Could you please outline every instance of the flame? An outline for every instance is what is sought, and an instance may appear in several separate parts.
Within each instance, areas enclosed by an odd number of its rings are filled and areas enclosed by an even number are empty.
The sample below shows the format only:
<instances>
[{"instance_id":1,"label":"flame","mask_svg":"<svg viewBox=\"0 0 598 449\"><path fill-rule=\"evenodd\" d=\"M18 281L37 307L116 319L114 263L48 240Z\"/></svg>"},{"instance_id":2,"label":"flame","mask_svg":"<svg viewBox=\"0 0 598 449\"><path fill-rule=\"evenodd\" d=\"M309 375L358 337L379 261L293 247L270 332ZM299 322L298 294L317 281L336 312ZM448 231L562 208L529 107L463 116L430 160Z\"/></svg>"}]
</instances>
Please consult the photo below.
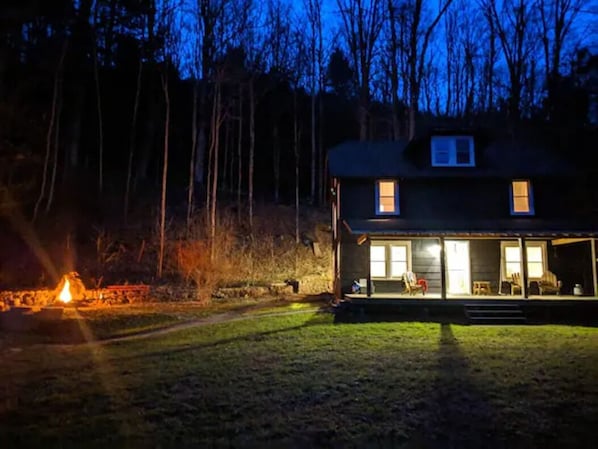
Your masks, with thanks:
<instances>
[{"instance_id":1,"label":"flame","mask_svg":"<svg viewBox=\"0 0 598 449\"><path fill-rule=\"evenodd\" d=\"M72 300L72 296L69 289L70 289L70 283L68 279L65 279L65 283L63 288L59 295L58 294L58 299L64 303L68 303Z\"/></svg>"}]
</instances>

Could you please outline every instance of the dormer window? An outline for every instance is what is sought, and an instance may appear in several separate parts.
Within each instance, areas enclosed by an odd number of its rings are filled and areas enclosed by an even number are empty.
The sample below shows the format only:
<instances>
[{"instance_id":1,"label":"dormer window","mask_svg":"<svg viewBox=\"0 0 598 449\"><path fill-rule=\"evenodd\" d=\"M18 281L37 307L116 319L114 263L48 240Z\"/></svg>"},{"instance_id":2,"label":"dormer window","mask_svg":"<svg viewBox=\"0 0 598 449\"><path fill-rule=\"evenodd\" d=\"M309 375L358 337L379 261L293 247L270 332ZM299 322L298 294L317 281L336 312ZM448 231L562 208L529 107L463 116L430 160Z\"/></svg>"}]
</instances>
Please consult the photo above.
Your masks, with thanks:
<instances>
[{"instance_id":1,"label":"dormer window","mask_svg":"<svg viewBox=\"0 0 598 449\"><path fill-rule=\"evenodd\" d=\"M511 207L511 215L534 215L534 211L532 191L530 180L513 180L510 187Z\"/></svg>"},{"instance_id":2,"label":"dormer window","mask_svg":"<svg viewBox=\"0 0 598 449\"><path fill-rule=\"evenodd\" d=\"M399 215L399 193L397 180L378 180L376 183L376 215Z\"/></svg>"},{"instance_id":3,"label":"dormer window","mask_svg":"<svg viewBox=\"0 0 598 449\"><path fill-rule=\"evenodd\" d=\"M475 166L474 144L472 136L433 136L431 140L431 156L432 166L439 167L471 167Z\"/></svg>"}]
</instances>

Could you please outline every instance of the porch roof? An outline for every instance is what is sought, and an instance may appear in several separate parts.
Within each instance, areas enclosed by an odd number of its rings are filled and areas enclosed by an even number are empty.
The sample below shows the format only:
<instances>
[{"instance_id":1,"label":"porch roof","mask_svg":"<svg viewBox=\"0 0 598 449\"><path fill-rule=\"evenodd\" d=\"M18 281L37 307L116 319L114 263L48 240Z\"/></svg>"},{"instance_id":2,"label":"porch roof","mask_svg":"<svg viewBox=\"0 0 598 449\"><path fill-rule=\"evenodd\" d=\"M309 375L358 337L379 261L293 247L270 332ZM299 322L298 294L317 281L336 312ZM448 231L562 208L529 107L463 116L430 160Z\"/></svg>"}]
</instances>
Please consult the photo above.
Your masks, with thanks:
<instances>
[{"instance_id":1,"label":"porch roof","mask_svg":"<svg viewBox=\"0 0 598 449\"><path fill-rule=\"evenodd\" d=\"M412 220L397 218L375 218L371 219L350 219L344 220L344 224L352 234L361 234L399 236L491 236L502 237L506 236L517 237L598 237L598 224L573 222L569 220L531 220L523 218L488 220Z\"/></svg>"}]
</instances>

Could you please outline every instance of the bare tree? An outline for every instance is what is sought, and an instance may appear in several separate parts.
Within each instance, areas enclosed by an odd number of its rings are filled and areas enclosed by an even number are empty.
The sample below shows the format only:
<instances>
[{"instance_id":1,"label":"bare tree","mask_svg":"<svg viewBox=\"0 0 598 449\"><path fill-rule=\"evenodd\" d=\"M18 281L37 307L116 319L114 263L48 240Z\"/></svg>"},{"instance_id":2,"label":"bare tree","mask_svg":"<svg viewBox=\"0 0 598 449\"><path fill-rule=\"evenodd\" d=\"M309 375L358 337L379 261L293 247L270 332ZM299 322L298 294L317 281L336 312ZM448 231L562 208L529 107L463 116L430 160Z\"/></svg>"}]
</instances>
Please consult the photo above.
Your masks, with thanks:
<instances>
[{"instance_id":1,"label":"bare tree","mask_svg":"<svg viewBox=\"0 0 598 449\"><path fill-rule=\"evenodd\" d=\"M129 138L129 151L127 165L127 170L125 190L124 205L123 216L125 224L128 218L130 195L131 183L136 140L136 135L137 121L141 88L141 83L143 64L142 58L140 57L138 64L133 110Z\"/></svg>"},{"instance_id":2,"label":"bare tree","mask_svg":"<svg viewBox=\"0 0 598 449\"><path fill-rule=\"evenodd\" d=\"M94 21L94 29L91 35L92 41L92 51L93 67L94 83L96 98L96 102L98 125L98 189L100 196L103 192L104 172L103 174L104 169L103 165L104 161L104 141L103 118L100 82L99 74L98 45L97 46L98 37L95 28L98 22L98 18L99 4L96 4L96 9ZM108 31L111 35L112 30ZM109 17L113 17L112 13Z\"/></svg>"},{"instance_id":3,"label":"bare tree","mask_svg":"<svg viewBox=\"0 0 598 449\"><path fill-rule=\"evenodd\" d=\"M550 117L554 104L555 85L558 81L562 55L565 42L570 32L576 18L585 4L586 0L538 0L538 8L540 16L541 32L541 38L544 55L544 60L545 76L547 88L549 108L548 112Z\"/></svg>"},{"instance_id":4,"label":"bare tree","mask_svg":"<svg viewBox=\"0 0 598 449\"><path fill-rule=\"evenodd\" d=\"M503 0L502 5L499 11L495 0L482 0L481 4L486 13L493 21L507 66L509 77L509 117L512 122L516 122L520 119L522 94L527 67L526 63L532 55L534 48L534 40L532 34L532 24L534 8L525 0Z\"/></svg>"},{"instance_id":5,"label":"bare tree","mask_svg":"<svg viewBox=\"0 0 598 449\"><path fill-rule=\"evenodd\" d=\"M366 140L368 136L368 123L370 96L370 81L373 65L375 49L383 23L383 17L382 0L336 0L344 26L344 34L351 57L359 93L358 118L360 130L359 135L361 140Z\"/></svg>"},{"instance_id":6,"label":"bare tree","mask_svg":"<svg viewBox=\"0 0 598 449\"><path fill-rule=\"evenodd\" d=\"M308 29L309 52L310 58L309 76L311 103L311 163L310 194L312 203L314 203L319 199L318 188L322 181L317 174L321 174L321 167L317 167L322 159L320 153L317 138L318 134L317 124L319 121L321 130L322 109L321 111L322 101L320 103L320 108L316 108L317 93L320 92L320 100L322 100L323 91L322 87L323 69L323 37L322 14L323 0L303 0L304 6L309 24Z\"/></svg>"},{"instance_id":7,"label":"bare tree","mask_svg":"<svg viewBox=\"0 0 598 449\"><path fill-rule=\"evenodd\" d=\"M388 29L389 35L387 41L387 58L389 67L388 72L390 79L390 90L392 110L391 112L392 130L392 140L398 140L401 135L401 127L399 111L400 107L399 96L399 82L400 76L399 67L399 63L405 52L405 45L400 39L401 36L397 30L401 20L401 15L404 10L404 5L400 5L396 0L387 0L386 4L388 19Z\"/></svg>"},{"instance_id":8,"label":"bare tree","mask_svg":"<svg viewBox=\"0 0 598 449\"><path fill-rule=\"evenodd\" d=\"M171 118L171 105L169 85L169 73L172 62L176 60L177 50L176 42L173 38L173 18L174 10L173 5L163 4L159 19L160 20L159 31L162 37L164 43L162 48L163 54L161 58L163 62L160 77L161 85L164 98L164 111L165 115L164 122L162 174L161 188L159 228L160 239L157 272L157 277L161 278L163 273L166 233L165 225L166 219L166 201L169 155L170 122Z\"/></svg>"},{"instance_id":9,"label":"bare tree","mask_svg":"<svg viewBox=\"0 0 598 449\"><path fill-rule=\"evenodd\" d=\"M433 32L442 17L452 2L452 0L443 0L439 5L439 9L429 24L424 25L424 0L413 0L411 7L411 19L409 23L408 38L408 59L407 64L409 93L408 104L409 111L408 124L409 122L408 130L409 140L415 136L415 124L419 106L420 91L425 67L426 56Z\"/></svg>"},{"instance_id":10,"label":"bare tree","mask_svg":"<svg viewBox=\"0 0 598 449\"><path fill-rule=\"evenodd\" d=\"M274 84L286 81L290 76L292 63L290 59L291 31L291 23L287 5L281 0L269 0L267 4L266 41L266 57L269 61L270 69L270 77ZM278 204L280 195L280 137L279 122L282 109L276 101L271 104L270 110L272 117L272 150L274 189L274 201Z\"/></svg>"},{"instance_id":11,"label":"bare tree","mask_svg":"<svg viewBox=\"0 0 598 449\"><path fill-rule=\"evenodd\" d=\"M46 138L46 148L40 193L36 202L33 213L33 221L35 221L37 217L39 208L45 196L52 145L52 136L55 131L55 122L60 100L59 97L61 94L62 72L68 46L68 41L65 39L62 47L55 71L54 78L52 102Z\"/></svg>"}]
</instances>

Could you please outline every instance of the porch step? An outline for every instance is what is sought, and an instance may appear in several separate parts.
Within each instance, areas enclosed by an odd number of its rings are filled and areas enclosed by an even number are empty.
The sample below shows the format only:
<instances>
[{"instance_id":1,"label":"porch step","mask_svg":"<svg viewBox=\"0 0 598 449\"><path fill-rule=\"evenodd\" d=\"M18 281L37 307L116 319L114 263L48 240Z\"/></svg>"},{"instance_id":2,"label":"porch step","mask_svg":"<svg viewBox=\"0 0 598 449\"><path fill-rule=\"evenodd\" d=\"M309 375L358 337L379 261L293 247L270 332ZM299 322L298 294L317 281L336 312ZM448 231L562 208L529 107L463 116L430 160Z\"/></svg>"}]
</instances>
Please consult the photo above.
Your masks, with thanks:
<instances>
[{"instance_id":1,"label":"porch step","mask_svg":"<svg viewBox=\"0 0 598 449\"><path fill-rule=\"evenodd\" d=\"M472 324L525 324L527 321L525 316L519 305L515 304L468 304L464 305L465 314L471 325Z\"/></svg>"}]
</instances>

